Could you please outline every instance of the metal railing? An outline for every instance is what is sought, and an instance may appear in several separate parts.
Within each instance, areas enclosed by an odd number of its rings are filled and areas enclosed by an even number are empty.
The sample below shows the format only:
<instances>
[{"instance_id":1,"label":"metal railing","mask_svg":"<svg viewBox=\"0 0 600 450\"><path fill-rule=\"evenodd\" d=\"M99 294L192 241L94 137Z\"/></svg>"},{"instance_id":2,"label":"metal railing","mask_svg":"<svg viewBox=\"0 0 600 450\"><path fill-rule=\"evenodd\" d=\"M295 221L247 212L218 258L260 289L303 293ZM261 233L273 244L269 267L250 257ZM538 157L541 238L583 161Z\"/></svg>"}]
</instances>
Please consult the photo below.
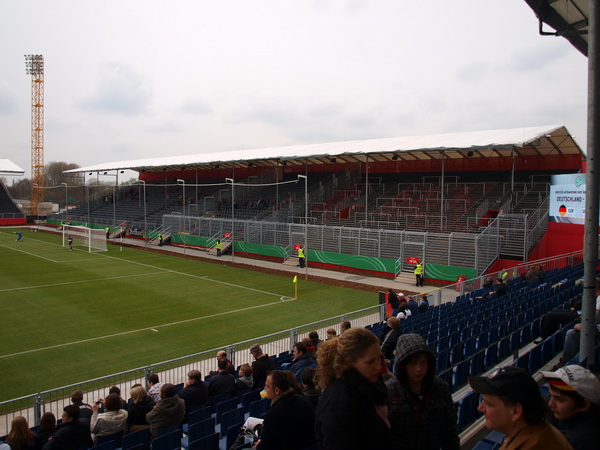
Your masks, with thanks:
<instances>
[{"instance_id":1,"label":"metal railing","mask_svg":"<svg viewBox=\"0 0 600 450\"><path fill-rule=\"evenodd\" d=\"M259 343L266 354L276 357L280 352L291 351L295 342L314 329L323 338L328 328L338 328L341 321L350 320L353 327L364 327L385 320L385 305L377 305L293 328L216 348L166 361L159 362L121 372L52 389L6 401L0 402L0 436L6 435L10 429L12 419L17 416L25 416L30 426L39 425L40 418L46 412L52 412L57 417L61 416L63 408L70 403L70 396L73 391L81 389L84 393L84 402L91 404L99 398L106 396L110 387L117 386L121 389L123 397L127 398L130 387L137 382L147 386L148 376L152 373L158 374L161 382L176 384L185 381L188 372L193 369L200 370L204 377L212 370L216 370L215 353L220 350L225 350L234 366L253 362L249 349L252 345Z\"/></svg>"}]
</instances>

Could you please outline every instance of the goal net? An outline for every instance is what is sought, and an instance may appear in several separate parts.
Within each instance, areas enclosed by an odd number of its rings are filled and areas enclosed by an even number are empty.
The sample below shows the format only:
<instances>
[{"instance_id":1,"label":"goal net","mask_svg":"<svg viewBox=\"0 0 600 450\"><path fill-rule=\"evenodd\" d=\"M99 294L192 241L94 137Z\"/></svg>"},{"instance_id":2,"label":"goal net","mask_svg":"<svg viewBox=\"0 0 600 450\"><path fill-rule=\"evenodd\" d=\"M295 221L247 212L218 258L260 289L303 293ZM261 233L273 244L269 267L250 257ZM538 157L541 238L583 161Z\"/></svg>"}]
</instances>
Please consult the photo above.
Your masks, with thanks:
<instances>
[{"instance_id":1,"label":"goal net","mask_svg":"<svg viewBox=\"0 0 600 450\"><path fill-rule=\"evenodd\" d=\"M90 252L107 251L106 238L106 234L104 230L100 229L93 229L85 227L68 225L63 225L63 234L62 243L63 247L68 245L68 239L70 236L73 240L73 246L83 246Z\"/></svg>"}]
</instances>

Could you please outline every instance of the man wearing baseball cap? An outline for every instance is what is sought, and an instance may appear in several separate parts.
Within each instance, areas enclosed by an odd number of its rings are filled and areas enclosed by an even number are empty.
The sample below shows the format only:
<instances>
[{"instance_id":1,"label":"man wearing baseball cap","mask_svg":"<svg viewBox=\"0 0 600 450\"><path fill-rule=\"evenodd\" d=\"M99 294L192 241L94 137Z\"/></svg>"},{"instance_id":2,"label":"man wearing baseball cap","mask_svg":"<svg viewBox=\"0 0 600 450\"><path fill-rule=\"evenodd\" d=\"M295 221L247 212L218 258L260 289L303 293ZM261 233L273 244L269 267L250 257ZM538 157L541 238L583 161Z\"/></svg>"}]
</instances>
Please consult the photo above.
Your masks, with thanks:
<instances>
[{"instance_id":1,"label":"man wearing baseball cap","mask_svg":"<svg viewBox=\"0 0 600 450\"><path fill-rule=\"evenodd\" d=\"M498 368L486 376L470 377L469 382L472 389L482 395L482 400L477 410L485 415L485 426L507 435L500 450L531 449L548 449L557 450L573 449L563 434L545 420L545 405L536 382L525 370L517 367L510 366Z\"/></svg>"},{"instance_id":2,"label":"man wearing baseball cap","mask_svg":"<svg viewBox=\"0 0 600 450\"><path fill-rule=\"evenodd\" d=\"M575 450L593 450L600 449L600 381L592 372L578 365L570 365L559 369L555 372L541 372L549 386L551 396L549 401L549 405L555 418L558 422L558 427Z\"/></svg>"}]
</instances>

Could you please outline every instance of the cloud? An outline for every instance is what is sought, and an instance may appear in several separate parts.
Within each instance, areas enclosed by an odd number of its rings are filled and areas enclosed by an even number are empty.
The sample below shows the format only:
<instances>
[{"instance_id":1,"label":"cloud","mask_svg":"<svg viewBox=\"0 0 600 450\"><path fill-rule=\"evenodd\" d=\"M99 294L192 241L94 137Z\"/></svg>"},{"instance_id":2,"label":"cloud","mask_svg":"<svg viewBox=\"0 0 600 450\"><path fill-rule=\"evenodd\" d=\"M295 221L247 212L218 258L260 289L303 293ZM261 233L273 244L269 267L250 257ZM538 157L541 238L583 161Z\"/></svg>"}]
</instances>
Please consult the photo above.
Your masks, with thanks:
<instances>
[{"instance_id":1,"label":"cloud","mask_svg":"<svg viewBox=\"0 0 600 450\"><path fill-rule=\"evenodd\" d=\"M180 133L186 130L185 128L181 126L180 122L175 121L171 120L167 120L156 124L143 127L144 131L152 133Z\"/></svg>"},{"instance_id":2,"label":"cloud","mask_svg":"<svg viewBox=\"0 0 600 450\"><path fill-rule=\"evenodd\" d=\"M102 67L100 76L101 77L97 87L95 93L79 102L78 104L82 109L93 112L114 113L129 115L139 115L147 111L153 97L151 90L144 86L144 81L142 77L125 64L112 63Z\"/></svg>"},{"instance_id":3,"label":"cloud","mask_svg":"<svg viewBox=\"0 0 600 450\"><path fill-rule=\"evenodd\" d=\"M190 100L185 101L181 107L181 111L186 114L193 115L204 115L212 113L213 111L212 109L207 103L200 100Z\"/></svg>"},{"instance_id":4,"label":"cloud","mask_svg":"<svg viewBox=\"0 0 600 450\"><path fill-rule=\"evenodd\" d=\"M4 81L0 81L0 114L10 114L16 112L16 102L8 87Z\"/></svg>"}]
</instances>

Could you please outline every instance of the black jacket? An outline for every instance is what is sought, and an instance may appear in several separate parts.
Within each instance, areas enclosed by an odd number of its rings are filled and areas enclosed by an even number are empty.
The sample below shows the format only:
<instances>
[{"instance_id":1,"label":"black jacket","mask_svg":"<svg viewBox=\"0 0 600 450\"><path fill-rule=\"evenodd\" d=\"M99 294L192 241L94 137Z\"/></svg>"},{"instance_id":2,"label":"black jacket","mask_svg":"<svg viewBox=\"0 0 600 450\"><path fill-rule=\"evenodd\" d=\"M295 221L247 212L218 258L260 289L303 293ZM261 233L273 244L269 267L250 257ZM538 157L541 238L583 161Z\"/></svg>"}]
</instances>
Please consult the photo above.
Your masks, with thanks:
<instances>
[{"instance_id":1,"label":"black jacket","mask_svg":"<svg viewBox=\"0 0 600 450\"><path fill-rule=\"evenodd\" d=\"M127 412L128 412L127 423L128 427L136 425L148 425L146 418L146 414L150 412L153 408L155 404L151 397L147 395L138 403L133 403L133 402L128 405Z\"/></svg>"},{"instance_id":2,"label":"black jacket","mask_svg":"<svg viewBox=\"0 0 600 450\"><path fill-rule=\"evenodd\" d=\"M82 448L89 448L93 446L93 443L91 437L89 423L83 422L75 421L67 423L62 426L52 435L52 439L47 442L43 447L43 450L79 450Z\"/></svg>"},{"instance_id":3,"label":"black jacket","mask_svg":"<svg viewBox=\"0 0 600 450\"><path fill-rule=\"evenodd\" d=\"M177 394L179 397L183 399L185 403L186 417L187 419L187 414L199 408L207 402L209 394L208 393L208 389L206 383L202 381L196 381L191 385L181 389Z\"/></svg>"},{"instance_id":4,"label":"black jacket","mask_svg":"<svg viewBox=\"0 0 600 450\"><path fill-rule=\"evenodd\" d=\"M574 450L596 450L600 449L600 412L596 411L587 411L576 415L566 420L560 420L558 423L558 429L562 432L573 447Z\"/></svg>"},{"instance_id":5,"label":"black jacket","mask_svg":"<svg viewBox=\"0 0 600 450\"><path fill-rule=\"evenodd\" d=\"M275 368L275 361L267 355L263 355L252 363L252 375L254 384L253 385L252 390L258 389L262 389L264 386L266 381L267 373Z\"/></svg>"},{"instance_id":6,"label":"black jacket","mask_svg":"<svg viewBox=\"0 0 600 450\"><path fill-rule=\"evenodd\" d=\"M236 381L234 376L227 372L218 372L217 374L213 375L208 384L208 394L210 398L220 395L227 394L233 394L236 389Z\"/></svg>"},{"instance_id":7,"label":"black jacket","mask_svg":"<svg viewBox=\"0 0 600 450\"><path fill-rule=\"evenodd\" d=\"M367 397L353 384L343 378L333 380L322 392L316 411L315 432L320 450L354 450L377 449L391 449L393 444L391 431L383 420L378 416L371 400Z\"/></svg>"},{"instance_id":8,"label":"black jacket","mask_svg":"<svg viewBox=\"0 0 600 450\"><path fill-rule=\"evenodd\" d=\"M300 394L290 392L277 400L275 404L269 409L265 416L264 426L260 442L257 448L260 450L298 450L303 449L315 443L314 426L314 410L307 398Z\"/></svg>"}]
</instances>

